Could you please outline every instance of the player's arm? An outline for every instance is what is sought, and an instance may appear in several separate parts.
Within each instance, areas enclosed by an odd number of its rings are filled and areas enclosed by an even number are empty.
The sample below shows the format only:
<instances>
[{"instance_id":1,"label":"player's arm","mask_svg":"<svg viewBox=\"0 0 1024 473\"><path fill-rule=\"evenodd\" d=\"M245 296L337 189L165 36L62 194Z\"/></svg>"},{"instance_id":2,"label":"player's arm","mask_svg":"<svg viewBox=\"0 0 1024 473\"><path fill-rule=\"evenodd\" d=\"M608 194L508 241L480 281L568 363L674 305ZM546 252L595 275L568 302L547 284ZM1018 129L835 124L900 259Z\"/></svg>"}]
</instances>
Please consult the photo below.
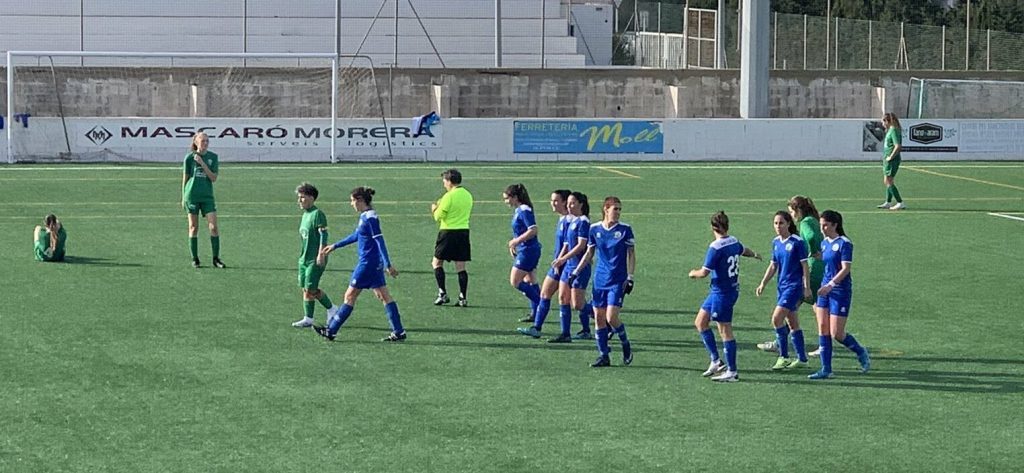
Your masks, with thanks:
<instances>
[{"instance_id":1,"label":"player's arm","mask_svg":"<svg viewBox=\"0 0 1024 473\"><path fill-rule=\"evenodd\" d=\"M527 231L520 235L520 236L513 239L508 242L508 248L514 248L520 244L532 238L536 237L538 231L536 225L532 225L534 226L529 227Z\"/></svg>"},{"instance_id":2,"label":"player's arm","mask_svg":"<svg viewBox=\"0 0 1024 473\"><path fill-rule=\"evenodd\" d=\"M635 247L630 245L627 249L626 257L627 279L624 290L625 294L629 294L632 292L634 285L634 276L636 265Z\"/></svg>"},{"instance_id":3,"label":"player's arm","mask_svg":"<svg viewBox=\"0 0 1024 473\"><path fill-rule=\"evenodd\" d=\"M437 203L433 205L432 214L435 221L440 222L444 220L448 214L451 206L451 193L445 193Z\"/></svg>"},{"instance_id":4,"label":"player's arm","mask_svg":"<svg viewBox=\"0 0 1024 473\"><path fill-rule=\"evenodd\" d=\"M688 276L693 279L701 279L707 277L711 272L710 267L714 265L717 254L714 249L709 248L706 253L705 260L702 267L690 271Z\"/></svg>"},{"instance_id":5,"label":"player's arm","mask_svg":"<svg viewBox=\"0 0 1024 473\"><path fill-rule=\"evenodd\" d=\"M358 226L357 229L343 239L336 242L334 244L323 247L320 254L324 255L324 256L328 255L335 250L349 245L358 241Z\"/></svg>"},{"instance_id":6,"label":"player's arm","mask_svg":"<svg viewBox=\"0 0 1024 473\"><path fill-rule=\"evenodd\" d=\"M811 297L811 289L810 272L808 260L806 259L801 260L802 274L803 288L804 298L807 299Z\"/></svg>"},{"instance_id":7,"label":"player's arm","mask_svg":"<svg viewBox=\"0 0 1024 473\"><path fill-rule=\"evenodd\" d=\"M762 261L762 256L756 252L750 249L751 248L744 247L743 252L740 254L745 257L749 257L759 260L757 261Z\"/></svg>"},{"instance_id":8,"label":"player's arm","mask_svg":"<svg viewBox=\"0 0 1024 473\"><path fill-rule=\"evenodd\" d=\"M755 294L759 297L762 293L766 285L774 276L776 272L776 264L774 260L772 260L766 270L761 281L755 290ZM806 262L803 263L806 269Z\"/></svg>"},{"instance_id":9,"label":"player's arm","mask_svg":"<svg viewBox=\"0 0 1024 473\"><path fill-rule=\"evenodd\" d=\"M587 239L582 237L578 237L576 245L569 249L567 243L564 248L568 249L568 251L564 251L552 265L559 266L564 265L566 261L585 252L587 247Z\"/></svg>"},{"instance_id":10,"label":"player's arm","mask_svg":"<svg viewBox=\"0 0 1024 473\"><path fill-rule=\"evenodd\" d=\"M330 247L328 229L326 226L319 226L317 230L319 237L319 251L317 257L316 264L319 266L326 266L326 255L331 251L324 252L324 250Z\"/></svg>"},{"instance_id":11,"label":"player's arm","mask_svg":"<svg viewBox=\"0 0 1024 473\"><path fill-rule=\"evenodd\" d=\"M370 225L371 234L380 252L386 272L393 277L398 276L398 271L394 268L381 230L377 219L372 219L367 221L367 224Z\"/></svg>"},{"instance_id":12,"label":"player's arm","mask_svg":"<svg viewBox=\"0 0 1024 473\"><path fill-rule=\"evenodd\" d=\"M595 246L588 246L586 251L583 256L579 264L570 276L574 277L578 276L581 271L592 262L593 257L595 252Z\"/></svg>"},{"instance_id":13,"label":"player's arm","mask_svg":"<svg viewBox=\"0 0 1024 473\"><path fill-rule=\"evenodd\" d=\"M207 176L211 183L216 182L217 178L217 173L212 170L205 162L197 152L193 158Z\"/></svg>"},{"instance_id":14,"label":"player's arm","mask_svg":"<svg viewBox=\"0 0 1024 473\"><path fill-rule=\"evenodd\" d=\"M894 133L893 150L890 155L886 157L886 161L892 161L893 157L901 152L902 148L902 137L901 133Z\"/></svg>"}]
</instances>

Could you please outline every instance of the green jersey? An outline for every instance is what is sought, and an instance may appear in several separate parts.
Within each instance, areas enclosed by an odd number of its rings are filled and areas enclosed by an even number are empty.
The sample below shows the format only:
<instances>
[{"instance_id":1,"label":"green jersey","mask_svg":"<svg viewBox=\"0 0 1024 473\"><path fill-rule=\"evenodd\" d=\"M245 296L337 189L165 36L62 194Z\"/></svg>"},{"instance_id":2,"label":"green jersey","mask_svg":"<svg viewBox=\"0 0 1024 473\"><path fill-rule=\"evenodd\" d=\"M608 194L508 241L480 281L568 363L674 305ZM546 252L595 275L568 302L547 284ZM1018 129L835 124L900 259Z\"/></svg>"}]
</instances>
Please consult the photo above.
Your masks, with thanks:
<instances>
[{"instance_id":1,"label":"green jersey","mask_svg":"<svg viewBox=\"0 0 1024 473\"><path fill-rule=\"evenodd\" d=\"M889 157L892 153L896 145L902 145L902 134L900 130L895 127L890 127L887 131L884 140L884 151L883 160ZM901 153L898 153L893 156L893 161L897 161L901 159Z\"/></svg>"},{"instance_id":2,"label":"green jersey","mask_svg":"<svg viewBox=\"0 0 1024 473\"><path fill-rule=\"evenodd\" d=\"M314 205L308 209L304 211L300 224L299 231L301 242L300 253L298 262L301 264L305 263L309 264L315 262L322 245L328 244L327 221L326 215Z\"/></svg>"},{"instance_id":3,"label":"green jersey","mask_svg":"<svg viewBox=\"0 0 1024 473\"><path fill-rule=\"evenodd\" d=\"M812 255L821 251L821 244L824 238L820 228L819 222L811 216L806 216L799 222L799 231L801 238L805 241L808 246L808 255ZM820 284L824 268L824 264L820 257L816 258L812 256L808 259L812 285Z\"/></svg>"},{"instance_id":4,"label":"green jersey","mask_svg":"<svg viewBox=\"0 0 1024 473\"><path fill-rule=\"evenodd\" d=\"M195 151L188 153L184 160L183 169L186 180L183 190L183 199L187 202L209 202L214 200L213 185L201 166L196 163L194 159ZM217 174L219 167L219 157L211 151L207 151L202 155L202 159L213 174Z\"/></svg>"},{"instance_id":5,"label":"green jersey","mask_svg":"<svg viewBox=\"0 0 1024 473\"><path fill-rule=\"evenodd\" d=\"M57 242L53 252L49 254L50 242L50 232L44 227L40 230L38 238L35 243L35 258L40 261L63 261L65 254L66 232L62 224L57 234Z\"/></svg>"}]
</instances>

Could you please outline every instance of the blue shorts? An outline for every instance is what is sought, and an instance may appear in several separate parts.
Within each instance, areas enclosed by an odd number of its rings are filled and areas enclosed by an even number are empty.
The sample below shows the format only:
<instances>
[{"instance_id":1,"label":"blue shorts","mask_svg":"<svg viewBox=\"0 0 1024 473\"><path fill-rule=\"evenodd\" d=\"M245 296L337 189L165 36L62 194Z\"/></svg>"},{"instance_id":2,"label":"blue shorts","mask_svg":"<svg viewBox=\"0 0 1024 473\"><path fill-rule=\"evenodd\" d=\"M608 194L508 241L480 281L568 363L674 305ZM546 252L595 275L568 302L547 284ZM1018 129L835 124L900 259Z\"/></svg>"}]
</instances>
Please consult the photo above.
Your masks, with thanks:
<instances>
[{"instance_id":1,"label":"blue shorts","mask_svg":"<svg viewBox=\"0 0 1024 473\"><path fill-rule=\"evenodd\" d=\"M573 289L585 289L589 284L592 273L591 269L593 265L587 265L587 267L580 271L577 277L570 286ZM559 282L564 282L568 284L569 275L576 270L576 266L570 266L566 265L562 272L562 276Z\"/></svg>"},{"instance_id":2,"label":"blue shorts","mask_svg":"<svg viewBox=\"0 0 1024 473\"><path fill-rule=\"evenodd\" d=\"M359 265L353 270L349 286L358 289L372 289L386 286L384 271L381 265L372 266L366 265Z\"/></svg>"},{"instance_id":3,"label":"blue shorts","mask_svg":"<svg viewBox=\"0 0 1024 473\"><path fill-rule=\"evenodd\" d=\"M829 309L829 314L842 317L846 317L849 315L850 305L852 298L852 290L842 290L834 288L827 296L818 296L815 306Z\"/></svg>"},{"instance_id":4,"label":"blue shorts","mask_svg":"<svg viewBox=\"0 0 1024 473\"><path fill-rule=\"evenodd\" d=\"M790 311L795 311L799 306L803 298L803 285L789 285L791 286L779 287L778 290L777 306Z\"/></svg>"},{"instance_id":5,"label":"blue shorts","mask_svg":"<svg viewBox=\"0 0 1024 473\"><path fill-rule=\"evenodd\" d=\"M534 247L518 248L513 266L518 269L528 272L532 272L537 268L541 254L541 249L538 245Z\"/></svg>"},{"instance_id":6,"label":"blue shorts","mask_svg":"<svg viewBox=\"0 0 1024 473\"><path fill-rule=\"evenodd\" d=\"M724 293L711 291L700 308L707 311L711 314L711 320L722 323L731 323L733 316L733 308L739 297L739 292Z\"/></svg>"},{"instance_id":7,"label":"blue shorts","mask_svg":"<svg viewBox=\"0 0 1024 473\"><path fill-rule=\"evenodd\" d=\"M624 289L623 284L608 288L594 288L592 292L592 306L595 308L604 308L608 306L623 307Z\"/></svg>"},{"instance_id":8,"label":"blue shorts","mask_svg":"<svg viewBox=\"0 0 1024 473\"><path fill-rule=\"evenodd\" d=\"M549 266L548 273L547 271L546 277L556 281L560 281L561 275L561 271ZM565 266L563 265L563 270Z\"/></svg>"}]
</instances>

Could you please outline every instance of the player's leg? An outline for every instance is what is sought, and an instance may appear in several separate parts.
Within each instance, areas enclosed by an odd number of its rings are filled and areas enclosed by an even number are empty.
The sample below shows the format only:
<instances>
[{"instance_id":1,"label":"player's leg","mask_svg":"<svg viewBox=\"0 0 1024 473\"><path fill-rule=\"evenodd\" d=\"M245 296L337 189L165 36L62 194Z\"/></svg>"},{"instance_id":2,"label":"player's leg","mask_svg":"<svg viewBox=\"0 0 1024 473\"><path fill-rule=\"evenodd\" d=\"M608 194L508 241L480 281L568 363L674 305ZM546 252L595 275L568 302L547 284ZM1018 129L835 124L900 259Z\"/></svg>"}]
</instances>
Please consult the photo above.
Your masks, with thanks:
<instances>
[{"instance_id":1,"label":"player's leg","mask_svg":"<svg viewBox=\"0 0 1024 473\"><path fill-rule=\"evenodd\" d=\"M432 266L438 290L438 296L434 303L436 305L441 305L449 302L446 290L446 278L442 259L435 255L432 260ZM441 238L439 235L439 247L441 244Z\"/></svg>"},{"instance_id":2,"label":"player's leg","mask_svg":"<svg viewBox=\"0 0 1024 473\"><path fill-rule=\"evenodd\" d=\"M711 312L711 299L714 295L709 295L695 317L694 324L701 338L703 344L710 357L710 364L708 368L701 376L708 377L724 371L726 368L720 357L714 333L710 328Z\"/></svg>"},{"instance_id":3,"label":"player's leg","mask_svg":"<svg viewBox=\"0 0 1024 473\"><path fill-rule=\"evenodd\" d=\"M186 202L186 206L188 225L189 247L193 267L200 268L200 261L198 257L198 227L199 209L193 204Z\"/></svg>"},{"instance_id":4,"label":"player's leg","mask_svg":"<svg viewBox=\"0 0 1024 473\"><path fill-rule=\"evenodd\" d=\"M818 300L814 307L818 327L821 367L819 371L813 374L809 375L809 379L826 379L831 377L832 368L831 364L832 352L832 343L831 330L829 316L828 297L819 296Z\"/></svg>"},{"instance_id":5,"label":"player's leg","mask_svg":"<svg viewBox=\"0 0 1024 473\"><path fill-rule=\"evenodd\" d=\"M900 160L894 160L890 162L890 168L888 178L892 196L896 203L889 208L892 210L900 210L906 208L901 195L894 181L900 165Z\"/></svg>"},{"instance_id":6,"label":"player's leg","mask_svg":"<svg viewBox=\"0 0 1024 473\"><path fill-rule=\"evenodd\" d=\"M789 342L790 328L787 321L791 312L783 306L777 305L774 309L772 314L771 321L775 334L775 343L778 349L778 357L775 363L771 368L773 370L781 370L786 368L790 364L789 353Z\"/></svg>"},{"instance_id":7,"label":"player's leg","mask_svg":"<svg viewBox=\"0 0 1024 473\"><path fill-rule=\"evenodd\" d=\"M458 282L460 291L457 303L457 306L464 307L468 306L467 296L468 292L468 281L469 279L467 269L467 261L455 261L454 263L457 273Z\"/></svg>"},{"instance_id":8,"label":"player's leg","mask_svg":"<svg viewBox=\"0 0 1024 473\"><path fill-rule=\"evenodd\" d=\"M610 331L608 327L607 310L608 290L594 288L593 293L593 298L595 310L595 315L596 335L595 340L599 355L595 362L590 365L593 367L603 367L610 366L610 346L608 342Z\"/></svg>"},{"instance_id":9,"label":"player's leg","mask_svg":"<svg viewBox=\"0 0 1024 473\"><path fill-rule=\"evenodd\" d=\"M344 302L336 313L331 315L328 319L326 326L313 326L316 333L330 340L334 340L337 333L353 312L356 301L362 289L350 285L347 289L344 295Z\"/></svg>"},{"instance_id":10,"label":"player's leg","mask_svg":"<svg viewBox=\"0 0 1024 473\"><path fill-rule=\"evenodd\" d=\"M606 309L606 317L611 331L617 335L622 345L623 357L623 364L630 365L633 359L631 345L627 335L625 324L620 321L620 314L623 301L623 296L621 288L617 288L613 296L614 301L610 301Z\"/></svg>"},{"instance_id":11,"label":"player's leg","mask_svg":"<svg viewBox=\"0 0 1024 473\"><path fill-rule=\"evenodd\" d=\"M557 337L549 339L549 343L571 343L572 339L571 332L572 302L572 293L573 291L566 278L561 277L565 274L560 274L559 281L555 282L558 290L559 314L560 331ZM545 286L549 280L545 279Z\"/></svg>"},{"instance_id":12,"label":"player's leg","mask_svg":"<svg viewBox=\"0 0 1024 473\"><path fill-rule=\"evenodd\" d=\"M790 362L787 369L804 367L808 360L805 345L805 340L803 332L799 322L799 318L798 314L799 304L797 310L789 311L786 317L786 322L790 330L790 338L793 347L797 355L796 359Z\"/></svg>"},{"instance_id":13,"label":"player's leg","mask_svg":"<svg viewBox=\"0 0 1024 473\"><path fill-rule=\"evenodd\" d=\"M861 367L861 371L867 373L870 368L870 358L868 352L856 339L852 334L848 333L845 329L848 313L848 308L847 311L836 311L830 314L830 328L833 338L847 348L856 354Z\"/></svg>"},{"instance_id":14,"label":"player's leg","mask_svg":"<svg viewBox=\"0 0 1024 473\"><path fill-rule=\"evenodd\" d=\"M722 382L732 382L738 380L738 374L737 355L738 347L734 337L731 324L733 315L733 309L738 297L738 293L734 294L721 294L712 308L712 313L717 324L723 344L723 349L726 360L727 371L717 376L712 377L712 380Z\"/></svg>"},{"instance_id":15,"label":"player's leg","mask_svg":"<svg viewBox=\"0 0 1024 473\"><path fill-rule=\"evenodd\" d=\"M375 295L384 305L387 318L392 332L381 340L385 342L396 342L406 340L406 332L402 324L398 306L392 298L386 285L382 285L373 289Z\"/></svg>"},{"instance_id":16,"label":"player's leg","mask_svg":"<svg viewBox=\"0 0 1024 473\"><path fill-rule=\"evenodd\" d=\"M212 263L215 268L224 268L225 265L220 258L220 242L219 229L217 219L217 213L213 203L211 201L208 205L211 210L205 214L209 229L212 255Z\"/></svg>"}]
</instances>

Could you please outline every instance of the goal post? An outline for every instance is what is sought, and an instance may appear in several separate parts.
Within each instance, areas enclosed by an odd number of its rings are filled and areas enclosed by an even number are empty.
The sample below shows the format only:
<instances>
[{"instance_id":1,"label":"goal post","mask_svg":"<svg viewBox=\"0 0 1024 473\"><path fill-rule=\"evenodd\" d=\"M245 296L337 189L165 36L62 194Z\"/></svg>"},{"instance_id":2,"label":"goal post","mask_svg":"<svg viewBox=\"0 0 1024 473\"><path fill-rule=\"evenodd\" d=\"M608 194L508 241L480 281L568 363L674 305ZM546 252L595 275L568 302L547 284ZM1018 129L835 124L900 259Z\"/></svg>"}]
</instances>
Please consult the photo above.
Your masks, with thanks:
<instances>
[{"instance_id":1,"label":"goal post","mask_svg":"<svg viewBox=\"0 0 1024 473\"><path fill-rule=\"evenodd\" d=\"M414 137L402 138L410 129L387 118L372 61L368 56L309 53L175 53L12 51L7 53L7 153L9 162L174 162L183 158L195 133L205 132L211 136L211 148L228 161L305 161L424 160L425 152Z\"/></svg>"},{"instance_id":2,"label":"goal post","mask_svg":"<svg viewBox=\"0 0 1024 473\"><path fill-rule=\"evenodd\" d=\"M907 118L925 119L954 118L998 119L1011 119L1024 118L1024 81L979 80L973 79L939 79L912 77L908 81Z\"/></svg>"}]
</instances>

